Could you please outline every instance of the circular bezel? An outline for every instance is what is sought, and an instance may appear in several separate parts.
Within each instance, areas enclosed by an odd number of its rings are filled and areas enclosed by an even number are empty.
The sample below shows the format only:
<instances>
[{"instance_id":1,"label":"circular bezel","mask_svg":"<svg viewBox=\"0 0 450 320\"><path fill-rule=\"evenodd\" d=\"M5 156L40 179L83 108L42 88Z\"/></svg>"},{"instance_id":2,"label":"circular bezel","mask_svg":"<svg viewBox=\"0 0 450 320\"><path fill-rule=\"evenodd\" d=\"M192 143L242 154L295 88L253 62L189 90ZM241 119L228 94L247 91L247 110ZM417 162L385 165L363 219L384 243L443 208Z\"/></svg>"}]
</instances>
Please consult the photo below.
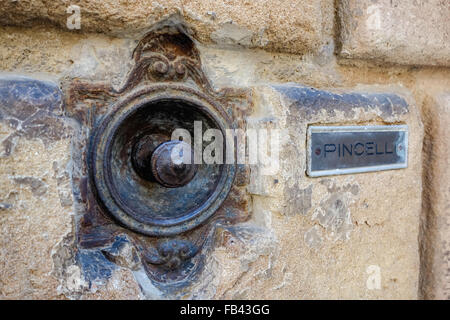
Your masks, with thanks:
<instances>
[{"instance_id":1,"label":"circular bezel","mask_svg":"<svg viewBox=\"0 0 450 320\"><path fill-rule=\"evenodd\" d=\"M113 182L111 175L111 150L115 133L122 123L133 113L158 101L165 100L176 100L188 103L204 113L214 121L225 137L225 129L231 129L231 123L226 113L209 97L196 90L181 85L162 85L149 87L135 91L123 97L112 106L113 111L106 116L95 130L92 136L88 161L91 181L98 197L103 205L111 215L123 225L134 231L151 236L168 236L178 234L192 229L201 224L214 214L229 193L234 179L236 168L234 164L223 164L220 177L216 187L208 199L198 207L178 218L147 221L145 223L134 218L130 214L131 209L122 203Z\"/></svg>"}]
</instances>

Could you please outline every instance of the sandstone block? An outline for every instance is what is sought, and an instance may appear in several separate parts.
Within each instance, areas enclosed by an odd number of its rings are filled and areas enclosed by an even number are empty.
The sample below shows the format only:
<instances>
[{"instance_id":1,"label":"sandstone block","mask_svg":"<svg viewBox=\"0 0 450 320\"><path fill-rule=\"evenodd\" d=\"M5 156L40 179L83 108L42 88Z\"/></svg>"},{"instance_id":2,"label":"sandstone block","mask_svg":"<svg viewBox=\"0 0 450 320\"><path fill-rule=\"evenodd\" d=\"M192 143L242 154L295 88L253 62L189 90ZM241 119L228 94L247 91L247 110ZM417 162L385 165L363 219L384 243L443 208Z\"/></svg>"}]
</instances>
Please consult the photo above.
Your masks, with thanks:
<instances>
[{"instance_id":1,"label":"sandstone block","mask_svg":"<svg viewBox=\"0 0 450 320\"><path fill-rule=\"evenodd\" d=\"M249 1L214 1L210 0L204 1L177 0L163 1L114 1L84 0L76 2L80 14L79 27L81 32L98 32L111 35L137 38L147 32L157 24L185 23L195 38L206 43L213 43L223 46L238 46L258 48L295 53L314 52L331 39L331 33L334 9L332 0L284 1L280 0L274 1L265 0ZM76 26L75 16L71 18L75 11L69 8L69 4L62 1L31 0L27 1L6 1L0 9L0 25L34 26L37 21L48 21L70 31L66 25Z\"/></svg>"},{"instance_id":2,"label":"sandstone block","mask_svg":"<svg viewBox=\"0 0 450 320\"><path fill-rule=\"evenodd\" d=\"M244 287L251 288L245 297L259 298L326 299L330 298L417 299L419 263L418 245L419 221L421 210L421 155L423 130L418 110L408 93L401 89L371 86L344 91L324 91L293 84L270 86L255 88L255 100L262 102L256 108L255 114L265 115L260 118L254 116L253 123L259 120L263 123L272 118L275 127L284 132L280 149L280 171L272 176L265 176L265 182L250 189L253 195L254 219L262 222L272 231L277 241L277 254L270 266L271 277L263 280L248 276L235 285L229 292L244 292ZM406 169L313 178L306 175L306 134L309 125L400 124L407 124L409 128L409 165ZM256 175L250 181L258 182L258 172L251 170Z\"/></svg>"},{"instance_id":3,"label":"sandstone block","mask_svg":"<svg viewBox=\"0 0 450 320\"><path fill-rule=\"evenodd\" d=\"M19 77L9 77L1 76L0 84L0 201L3 205L0 211L0 228L2 236L0 240L0 299L46 299L65 298L58 293L59 280L54 274L55 268L54 252L57 246L72 230L72 193L69 176L70 166L70 138L71 130L62 119L61 91L56 83Z\"/></svg>"},{"instance_id":4,"label":"sandstone block","mask_svg":"<svg viewBox=\"0 0 450 320\"><path fill-rule=\"evenodd\" d=\"M347 0L339 2L340 39L341 45L340 56L344 58L363 59L406 65L419 65L450 66L450 49L449 45L450 39L450 3L446 1L435 0L427 1L423 0L415 1L387 0L372 1L368 0Z\"/></svg>"},{"instance_id":5,"label":"sandstone block","mask_svg":"<svg viewBox=\"0 0 450 320\"><path fill-rule=\"evenodd\" d=\"M428 98L425 105L424 119L426 127L424 146L424 180L426 188L424 192L424 230L422 252L422 264L423 270L422 279L424 299L450 299L450 199L450 129L450 93L442 93L432 98Z\"/></svg>"}]
</instances>

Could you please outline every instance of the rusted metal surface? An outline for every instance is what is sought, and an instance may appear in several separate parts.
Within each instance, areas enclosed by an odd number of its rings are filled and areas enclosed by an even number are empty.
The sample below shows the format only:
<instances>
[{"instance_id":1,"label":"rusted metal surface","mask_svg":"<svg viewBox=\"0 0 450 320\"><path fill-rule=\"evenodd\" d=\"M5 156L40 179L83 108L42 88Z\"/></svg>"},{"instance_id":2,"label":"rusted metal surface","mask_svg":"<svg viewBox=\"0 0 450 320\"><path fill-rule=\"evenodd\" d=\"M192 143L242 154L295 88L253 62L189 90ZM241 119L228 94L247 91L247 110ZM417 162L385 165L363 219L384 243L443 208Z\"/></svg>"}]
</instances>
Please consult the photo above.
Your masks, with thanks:
<instances>
[{"instance_id":1,"label":"rusted metal surface","mask_svg":"<svg viewBox=\"0 0 450 320\"><path fill-rule=\"evenodd\" d=\"M182 187L191 181L197 172L197 166L191 162L185 164L183 154L184 150L188 150L191 160L194 156L192 148L186 143L182 141L171 141L160 144L151 156L151 170L154 177L158 183L165 187L172 188ZM178 152L178 158L174 159L173 154Z\"/></svg>"},{"instance_id":2,"label":"rusted metal surface","mask_svg":"<svg viewBox=\"0 0 450 320\"><path fill-rule=\"evenodd\" d=\"M225 129L230 128L230 122L218 105L199 92L179 86L175 88L167 84L162 91L160 86L143 89L119 101L96 129L91 142L92 146L89 160L91 177L99 198L110 213L124 225L133 230L147 235L158 236L167 236L181 233L200 225L213 214L224 200L233 182L235 171L235 164L210 165L206 164L198 165L198 170L193 180L187 185L176 188L168 188L158 183L142 179L135 172L131 161L132 150L141 137L154 135L170 137L172 132L178 128L186 129L193 134L194 121L198 120L202 122L204 129L213 128L221 130L225 137Z\"/></svg>"},{"instance_id":3,"label":"rusted metal surface","mask_svg":"<svg viewBox=\"0 0 450 320\"><path fill-rule=\"evenodd\" d=\"M197 253L198 249L195 245L188 241L184 240L177 240L166 241L162 242L157 246L156 250L152 250L152 252L145 255L145 258L147 262L153 265L159 265L168 270L177 270L180 266L191 258Z\"/></svg>"},{"instance_id":4,"label":"rusted metal surface","mask_svg":"<svg viewBox=\"0 0 450 320\"><path fill-rule=\"evenodd\" d=\"M201 121L203 131L211 128L223 131L229 128L245 128L245 117L251 96L247 91L227 88L215 91L202 71L198 51L190 38L175 28L166 28L154 32L143 38L134 51L134 66L121 87L115 89L108 83L92 82L74 79L64 85L66 113L79 123L79 131L73 145L77 152L74 158L74 165L79 167L73 177L75 194L78 204L77 242L80 252L99 250L113 263L115 259L110 252L119 239L125 239L135 247L144 268L157 287L165 292L177 290L193 281L202 268L205 256L214 246L217 226L230 225L247 220L250 214L248 195L246 191L249 169L242 166L223 164L208 165L204 164L179 167L169 161L167 154L170 144L172 131L177 128L187 129L192 135L194 121Z\"/></svg>"},{"instance_id":5,"label":"rusted metal surface","mask_svg":"<svg viewBox=\"0 0 450 320\"><path fill-rule=\"evenodd\" d=\"M161 134L150 134L137 138L137 142L133 144L131 159L133 167L136 173L142 178L149 181L155 181L154 175L152 171L152 167L151 160L154 152L160 145L169 140L169 137Z\"/></svg>"}]
</instances>

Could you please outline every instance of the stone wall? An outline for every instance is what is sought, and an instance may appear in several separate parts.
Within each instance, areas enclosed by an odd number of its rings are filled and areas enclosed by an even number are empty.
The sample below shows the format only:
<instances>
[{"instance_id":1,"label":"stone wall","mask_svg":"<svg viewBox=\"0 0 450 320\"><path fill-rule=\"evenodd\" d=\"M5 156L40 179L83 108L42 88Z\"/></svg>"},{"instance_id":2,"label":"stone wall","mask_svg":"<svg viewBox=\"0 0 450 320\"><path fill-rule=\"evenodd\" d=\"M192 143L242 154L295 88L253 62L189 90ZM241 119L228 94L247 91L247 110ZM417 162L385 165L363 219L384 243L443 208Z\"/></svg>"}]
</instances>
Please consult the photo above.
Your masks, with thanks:
<instances>
[{"instance_id":1,"label":"stone wall","mask_svg":"<svg viewBox=\"0 0 450 320\"><path fill-rule=\"evenodd\" d=\"M112 1L82 0L75 3L80 9L80 29L71 28L74 11L67 11L70 1L3 1L0 7L0 225L3 237L0 241L0 299L112 299L199 298L324 299L335 298L358 299L448 299L450 290L448 245L450 236L448 136L450 79L450 2L437 0L427 1L372 0L244 1ZM136 260L136 249L125 232L116 252L113 244L98 251L81 249L78 244L83 202L82 177L86 174L80 149L90 129L76 120L68 106L66 86L74 81L107 82L120 89L133 65L133 51L145 35L165 26L176 27L193 40L199 52L203 71L215 91L227 88L249 92L244 113L247 128L277 128L283 132L280 149L280 170L272 175L264 175L258 166L250 170L249 183L237 198L246 200L246 219L232 228L218 228L201 270L182 290L174 291L154 283ZM409 163L406 169L315 178L306 176L306 130L310 124L346 125L408 124L409 129ZM81 114L89 114L87 106L79 103L75 109Z\"/></svg>"}]
</instances>

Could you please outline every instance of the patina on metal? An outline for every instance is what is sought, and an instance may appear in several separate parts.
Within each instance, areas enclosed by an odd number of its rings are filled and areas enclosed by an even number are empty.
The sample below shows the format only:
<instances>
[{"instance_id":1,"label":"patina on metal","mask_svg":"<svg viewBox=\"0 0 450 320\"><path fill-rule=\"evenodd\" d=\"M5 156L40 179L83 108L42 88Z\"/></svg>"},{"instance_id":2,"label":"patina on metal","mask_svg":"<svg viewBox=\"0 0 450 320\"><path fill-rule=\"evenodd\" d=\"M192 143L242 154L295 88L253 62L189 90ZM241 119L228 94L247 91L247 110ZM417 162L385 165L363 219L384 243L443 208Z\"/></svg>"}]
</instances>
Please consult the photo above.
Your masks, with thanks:
<instances>
[{"instance_id":1,"label":"patina on metal","mask_svg":"<svg viewBox=\"0 0 450 320\"><path fill-rule=\"evenodd\" d=\"M356 173L405 168L407 167L408 144L408 129L407 125L381 125L377 126L310 126L308 129L308 143L307 171L308 175L313 177L319 176Z\"/></svg>"},{"instance_id":2,"label":"patina on metal","mask_svg":"<svg viewBox=\"0 0 450 320\"><path fill-rule=\"evenodd\" d=\"M194 164L192 160L194 155L193 150L190 145L182 141L178 141L174 140L174 141L165 142L158 146L151 156L151 171L157 182L166 187L173 188L182 187L191 181L194 177L197 171L197 165ZM184 160L188 158L182 153L189 152L189 162Z\"/></svg>"},{"instance_id":3,"label":"patina on metal","mask_svg":"<svg viewBox=\"0 0 450 320\"><path fill-rule=\"evenodd\" d=\"M198 249L195 245L188 241L182 240L174 240L170 241L166 241L162 242L157 246L156 250L152 250L152 252L145 255L146 261L154 265L157 265L169 271L171 270L175 270L181 266L185 262L191 258L197 253Z\"/></svg>"},{"instance_id":4,"label":"patina on metal","mask_svg":"<svg viewBox=\"0 0 450 320\"><path fill-rule=\"evenodd\" d=\"M82 270L89 272L96 263L102 270L124 262L121 256L121 246L130 245L136 253L132 263L140 263L155 286L164 292L178 290L190 284L202 269L206 253L212 248L219 233L239 222L246 221L250 215L247 187L249 168L232 164L203 164L181 163L170 154L182 150L188 154L184 139L171 136L175 129L185 129L194 137L194 121L201 121L203 132L213 128L224 133L225 129L245 128L245 116L251 112L248 108L251 97L249 90L228 88L216 89L212 87L202 70L199 52L182 26L164 26L146 35L138 44L133 53L133 66L119 87L113 87L110 82L88 81L73 79L63 84L65 112L79 125L73 141L75 170L73 176L77 213L76 239L78 248L77 260ZM91 278L99 276L97 271ZM225 144L223 154L227 152Z\"/></svg>"},{"instance_id":5,"label":"patina on metal","mask_svg":"<svg viewBox=\"0 0 450 320\"><path fill-rule=\"evenodd\" d=\"M201 121L203 130L218 129L225 135L225 129L230 128L230 122L224 112L207 96L192 89L179 86L166 85L146 88L126 96L118 101L111 112L96 129L93 137L90 161L92 181L95 185L98 197L113 216L124 225L135 231L154 236L164 236L178 234L196 227L210 217L217 209L226 197L233 182L235 171L235 164L202 164L174 165L171 159L171 149L180 142L170 140L172 132L180 128L188 130L194 136L194 121Z\"/></svg>"}]
</instances>

